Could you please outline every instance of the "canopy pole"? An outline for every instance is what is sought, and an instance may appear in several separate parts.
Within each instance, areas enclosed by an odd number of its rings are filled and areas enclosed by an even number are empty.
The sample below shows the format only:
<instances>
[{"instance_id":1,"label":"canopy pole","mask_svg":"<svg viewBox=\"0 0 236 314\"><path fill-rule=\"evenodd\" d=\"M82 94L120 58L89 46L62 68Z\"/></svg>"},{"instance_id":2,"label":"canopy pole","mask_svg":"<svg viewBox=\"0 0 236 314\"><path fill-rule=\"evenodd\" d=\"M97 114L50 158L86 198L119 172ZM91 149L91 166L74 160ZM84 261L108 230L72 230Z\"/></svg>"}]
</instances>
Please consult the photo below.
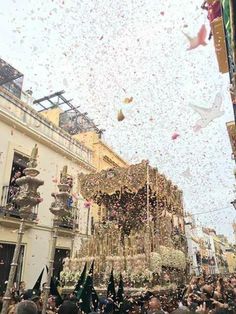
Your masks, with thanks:
<instances>
[{"instance_id":1,"label":"canopy pole","mask_svg":"<svg viewBox=\"0 0 236 314\"><path fill-rule=\"evenodd\" d=\"M147 179L147 196L146 194L147 198L147 223L149 229L150 227L150 210L149 201L150 197L149 192L150 184L149 169L149 162L147 162L147 175L146 173Z\"/></svg>"},{"instance_id":2,"label":"canopy pole","mask_svg":"<svg viewBox=\"0 0 236 314\"><path fill-rule=\"evenodd\" d=\"M150 266L151 249L150 232L150 176L149 161L147 161L147 165L146 172L147 181L146 186L147 186L146 201L147 219L147 257L149 268Z\"/></svg>"}]
</instances>

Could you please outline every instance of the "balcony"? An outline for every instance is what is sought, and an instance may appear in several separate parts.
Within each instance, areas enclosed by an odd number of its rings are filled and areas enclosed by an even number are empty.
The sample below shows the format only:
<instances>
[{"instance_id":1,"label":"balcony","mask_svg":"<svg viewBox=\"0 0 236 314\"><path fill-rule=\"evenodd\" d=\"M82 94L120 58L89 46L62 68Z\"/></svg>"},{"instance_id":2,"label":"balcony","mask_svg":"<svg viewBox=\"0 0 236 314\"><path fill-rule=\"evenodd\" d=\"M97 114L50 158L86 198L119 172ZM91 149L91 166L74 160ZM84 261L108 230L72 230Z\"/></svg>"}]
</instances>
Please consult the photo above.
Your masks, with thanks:
<instances>
[{"instance_id":1,"label":"balcony","mask_svg":"<svg viewBox=\"0 0 236 314\"><path fill-rule=\"evenodd\" d=\"M6 89L16 96L16 97L20 98L22 89L23 81L23 74L14 68L9 64L2 59L0 57L0 85L1 85Z\"/></svg>"},{"instance_id":2,"label":"balcony","mask_svg":"<svg viewBox=\"0 0 236 314\"><path fill-rule=\"evenodd\" d=\"M0 202L0 224L4 225L7 227L14 227L18 225L19 225L21 219L19 211L19 207L15 204L13 203L11 204L9 200L9 186L3 186L2 190L2 194ZM28 220L28 224L30 224L34 223L37 218L38 210L38 206L34 206L32 213L29 217Z\"/></svg>"},{"instance_id":3,"label":"balcony","mask_svg":"<svg viewBox=\"0 0 236 314\"><path fill-rule=\"evenodd\" d=\"M59 224L59 228L63 228L71 230L73 230L74 226L73 220L71 219L67 219L69 220L62 220Z\"/></svg>"},{"instance_id":4,"label":"balcony","mask_svg":"<svg viewBox=\"0 0 236 314\"><path fill-rule=\"evenodd\" d=\"M91 170L93 169L92 163L92 151L80 144L80 142L75 139L62 129L53 124L41 115L35 110L15 97L11 94L2 88L0 88L0 117L2 114L4 118L10 120L14 119L14 122L19 124L24 127L28 130L40 137L41 140L50 140L50 144L54 144L57 148L64 151L66 150L68 154L74 155L74 158L79 159L84 164Z\"/></svg>"},{"instance_id":5,"label":"balcony","mask_svg":"<svg viewBox=\"0 0 236 314\"><path fill-rule=\"evenodd\" d=\"M73 235L76 229L78 229L78 225L77 221L76 216L77 215L75 209L73 209L71 213L67 216L63 216L60 221L58 227L59 225L58 231L59 235L64 236Z\"/></svg>"}]
</instances>

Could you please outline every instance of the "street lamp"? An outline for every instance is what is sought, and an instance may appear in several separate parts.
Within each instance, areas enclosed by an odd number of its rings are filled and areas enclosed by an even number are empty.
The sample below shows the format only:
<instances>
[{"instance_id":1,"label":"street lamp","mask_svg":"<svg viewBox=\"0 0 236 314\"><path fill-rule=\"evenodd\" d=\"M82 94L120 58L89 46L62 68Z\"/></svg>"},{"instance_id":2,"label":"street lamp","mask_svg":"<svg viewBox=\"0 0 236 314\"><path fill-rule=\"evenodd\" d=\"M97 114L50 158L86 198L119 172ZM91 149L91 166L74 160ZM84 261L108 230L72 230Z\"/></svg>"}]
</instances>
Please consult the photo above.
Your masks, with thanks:
<instances>
[{"instance_id":1,"label":"street lamp","mask_svg":"<svg viewBox=\"0 0 236 314\"><path fill-rule=\"evenodd\" d=\"M43 305L42 314L46 314L48 298L50 290L51 276L52 278L54 260L55 254L56 245L58 233L58 228L62 217L68 215L70 208L68 201L70 195L69 193L70 187L67 181L67 166L64 166L61 175L60 183L58 184L58 188L59 192L51 193L55 200L54 201L49 209L54 216L53 221L53 229L52 242L50 250L50 255L47 279L46 284L44 288L44 300Z\"/></svg>"},{"instance_id":2,"label":"street lamp","mask_svg":"<svg viewBox=\"0 0 236 314\"><path fill-rule=\"evenodd\" d=\"M236 209L236 198L235 200L230 203L234 206L235 211Z\"/></svg>"},{"instance_id":3,"label":"street lamp","mask_svg":"<svg viewBox=\"0 0 236 314\"><path fill-rule=\"evenodd\" d=\"M11 265L10 271L8 279L6 291L3 300L2 314L6 314L11 300L11 290L13 286L16 271L18 264L19 257L22 240L25 229L25 224L27 220L32 214L32 209L42 201L39 192L37 191L38 187L45 183L35 177L40 173L36 168L37 166L37 161L38 149L36 144L31 153L31 156L26 169L22 172L26 175L17 179L16 182L19 187L19 191L17 193L15 197L15 203L20 207L19 212L21 218L21 223L18 232L18 236Z\"/></svg>"}]
</instances>

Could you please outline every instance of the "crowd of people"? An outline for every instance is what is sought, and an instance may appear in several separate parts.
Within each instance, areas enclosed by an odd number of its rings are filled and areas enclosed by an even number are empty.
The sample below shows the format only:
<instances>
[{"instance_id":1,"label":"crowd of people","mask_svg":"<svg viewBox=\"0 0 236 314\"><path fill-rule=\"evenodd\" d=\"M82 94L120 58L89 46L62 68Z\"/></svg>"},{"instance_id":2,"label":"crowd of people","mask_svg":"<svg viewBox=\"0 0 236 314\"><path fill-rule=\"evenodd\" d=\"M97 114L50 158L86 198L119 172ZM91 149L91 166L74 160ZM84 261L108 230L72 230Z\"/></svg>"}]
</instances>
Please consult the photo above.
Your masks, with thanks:
<instances>
[{"instance_id":1,"label":"crowd of people","mask_svg":"<svg viewBox=\"0 0 236 314\"><path fill-rule=\"evenodd\" d=\"M91 306L90 312L81 310L80 301L77 297L76 292L69 295L64 295L59 301L58 296L50 295L47 301L47 314L68 314L91 313L105 313L109 314L116 313L144 313L142 314L188 313L219 314L236 313L236 275L230 275L223 278L218 275L205 276L193 277L188 285L181 286L174 290L155 292L148 291L132 295L126 289L122 303L118 303L112 296L105 296L100 295L98 298L98 303L96 307ZM42 313L42 306L44 298L44 292L34 291L33 289L25 290L23 282L18 291L12 291L12 296L11 303L8 310L8 314L38 314ZM2 308L3 292L0 299L0 309Z\"/></svg>"}]
</instances>

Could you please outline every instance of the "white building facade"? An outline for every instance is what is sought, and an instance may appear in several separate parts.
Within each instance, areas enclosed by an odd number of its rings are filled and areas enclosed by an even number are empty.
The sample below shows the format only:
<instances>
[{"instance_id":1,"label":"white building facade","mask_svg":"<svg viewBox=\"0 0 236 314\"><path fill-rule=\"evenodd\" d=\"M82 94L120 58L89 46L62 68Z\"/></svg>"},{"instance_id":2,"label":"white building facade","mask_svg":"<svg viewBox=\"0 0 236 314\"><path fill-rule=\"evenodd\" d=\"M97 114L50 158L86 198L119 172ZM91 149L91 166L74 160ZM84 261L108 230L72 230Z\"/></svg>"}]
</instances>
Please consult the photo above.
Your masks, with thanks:
<instances>
[{"instance_id":1,"label":"white building facade","mask_svg":"<svg viewBox=\"0 0 236 314\"><path fill-rule=\"evenodd\" d=\"M91 163L93 153L64 131L50 122L39 113L4 88L0 87L0 128L1 132L0 141L1 150L0 155L0 267L0 287L7 280L14 248L17 238L17 232L20 222L20 217L17 208L9 208L8 204L11 203L11 194L16 186L14 182L16 176L21 175L27 164L32 148L37 144L39 152L37 169L41 172L38 177L44 181L44 185L38 189L43 200L35 210L27 224L24 236L17 274L16 281L24 280L28 289L32 287L42 269L48 262L51 239L53 216L48 209L53 200L51 193L57 191L57 183L60 178L60 172L64 166L68 165L68 174L73 179L72 190L73 200L72 213L69 218L60 224L54 267L55 276L59 275L63 258L72 253L73 249L77 250L83 238L87 237L91 229L91 213L82 198L77 194L78 188L78 173L89 173L96 170Z\"/></svg>"},{"instance_id":2,"label":"white building facade","mask_svg":"<svg viewBox=\"0 0 236 314\"><path fill-rule=\"evenodd\" d=\"M207 228L203 228L196 225L192 215L187 215L185 218L185 230L187 239L188 247L188 255L190 263L190 274L195 275L200 275L204 272L208 274L215 274L219 273L217 262L215 246L214 239L214 235Z\"/></svg>"}]
</instances>

